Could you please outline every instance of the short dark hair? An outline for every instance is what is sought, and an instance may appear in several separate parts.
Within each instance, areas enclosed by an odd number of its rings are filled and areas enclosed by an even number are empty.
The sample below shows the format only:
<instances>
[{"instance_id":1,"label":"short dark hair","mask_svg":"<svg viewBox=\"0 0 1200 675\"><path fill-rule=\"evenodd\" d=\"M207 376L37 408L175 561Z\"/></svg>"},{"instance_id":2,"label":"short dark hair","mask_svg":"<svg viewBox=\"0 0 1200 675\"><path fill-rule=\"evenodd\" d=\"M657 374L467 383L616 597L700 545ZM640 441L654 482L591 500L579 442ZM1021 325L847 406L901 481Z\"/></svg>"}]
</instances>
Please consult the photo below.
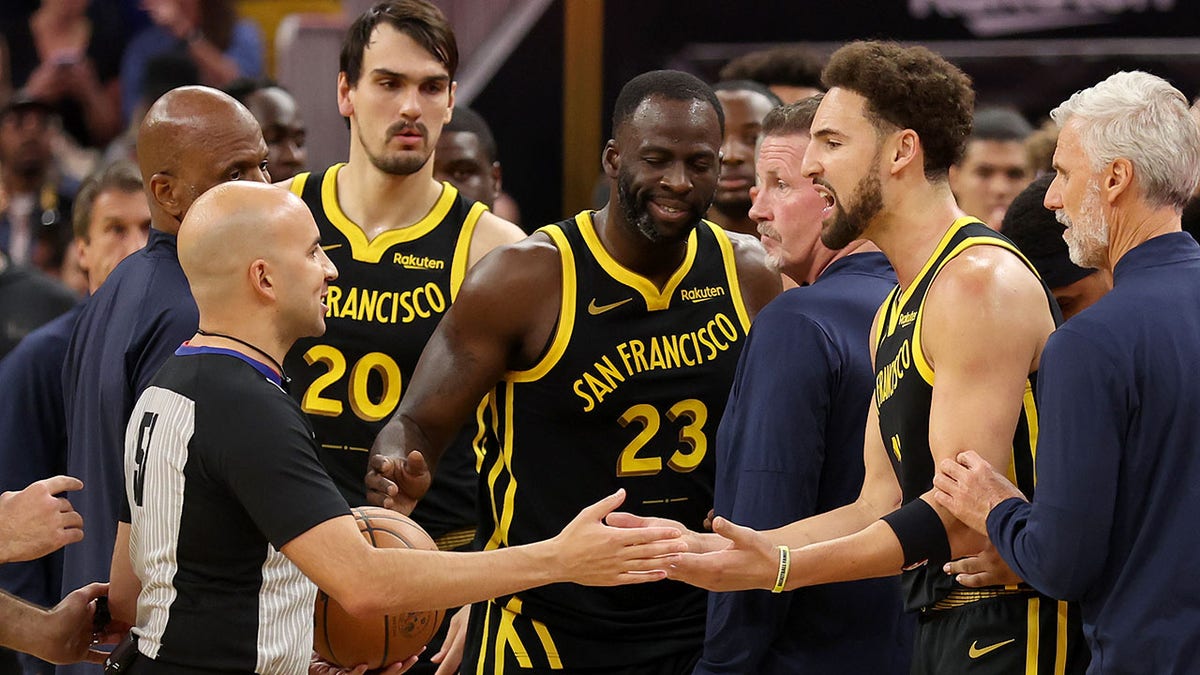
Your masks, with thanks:
<instances>
[{"instance_id":1,"label":"short dark hair","mask_svg":"<svg viewBox=\"0 0 1200 675\"><path fill-rule=\"evenodd\" d=\"M641 74L628 81L621 90L615 103L612 121L612 132L615 137L619 130L646 99L656 97L676 101L700 101L708 103L714 110L719 122L719 130L723 137L725 120L723 109L712 88L697 77L681 71L671 70L657 70Z\"/></svg>"},{"instance_id":2,"label":"short dark hair","mask_svg":"<svg viewBox=\"0 0 1200 675\"><path fill-rule=\"evenodd\" d=\"M1036 268L1039 274L1051 289L1064 287L1089 275L1094 271L1078 267L1070 261L1068 246L1063 238L1064 226L1058 222L1053 211L1046 208L1043 203L1050 184L1055 175L1044 175L1035 180L1014 198L1005 213L1000 231L1014 243Z\"/></svg>"},{"instance_id":3,"label":"short dark hair","mask_svg":"<svg viewBox=\"0 0 1200 675\"><path fill-rule=\"evenodd\" d=\"M89 228L94 202L101 193L112 190L141 193L143 189L143 180L138 166L130 160L117 160L96 170L85 179L76 196L72 210L72 224L74 236L83 241L90 241Z\"/></svg>"},{"instance_id":4,"label":"short dark hair","mask_svg":"<svg viewBox=\"0 0 1200 675\"><path fill-rule=\"evenodd\" d=\"M955 66L925 47L904 47L894 42L860 41L843 46L832 55L823 73L823 81L829 88L838 87L851 91L866 98L868 117L880 132L887 130L886 125L916 131L925 154L924 174L931 179L945 178L950 166L960 160L972 127L974 96L970 78Z\"/></svg>"},{"instance_id":5,"label":"short dark hair","mask_svg":"<svg viewBox=\"0 0 1200 675\"><path fill-rule=\"evenodd\" d=\"M790 45L747 53L731 61L721 68L718 76L720 80L752 80L768 86L779 85L802 87L810 87L820 90L824 90L821 77L823 63L820 57L808 48L797 45Z\"/></svg>"},{"instance_id":6,"label":"short dark hair","mask_svg":"<svg viewBox=\"0 0 1200 675\"><path fill-rule=\"evenodd\" d=\"M445 125L442 130L443 135L450 132L460 132L471 133L477 136L487 162L496 162L498 158L497 146L489 126L482 116L472 109L465 106L455 106L451 121Z\"/></svg>"},{"instance_id":7,"label":"short dark hair","mask_svg":"<svg viewBox=\"0 0 1200 675\"><path fill-rule=\"evenodd\" d=\"M714 92L731 91L748 91L760 94L767 98L773 107L782 105L782 100L764 84L753 80L742 79L740 80L723 80L712 86Z\"/></svg>"},{"instance_id":8,"label":"short dark hair","mask_svg":"<svg viewBox=\"0 0 1200 675\"><path fill-rule=\"evenodd\" d=\"M245 105L248 98L253 94L264 89L275 88L285 89L271 78L263 77L257 78L239 77L224 87L224 91L239 102Z\"/></svg>"},{"instance_id":9,"label":"short dark hair","mask_svg":"<svg viewBox=\"0 0 1200 675\"><path fill-rule=\"evenodd\" d=\"M145 65L143 80L139 93L140 99L149 106L169 91L180 87L200 84L199 70L190 57L176 53L167 53L152 58Z\"/></svg>"},{"instance_id":10,"label":"short dark hair","mask_svg":"<svg viewBox=\"0 0 1200 675\"><path fill-rule=\"evenodd\" d=\"M379 24L384 23L409 36L445 66L451 79L455 77L459 56L454 32L442 11L426 0L385 0L375 4L355 20L348 30L342 45L339 64L340 72L345 73L350 86L356 85L361 75L363 55L373 32Z\"/></svg>"},{"instance_id":11,"label":"short dark hair","mask_svg":"<svg viewBox=\"0 0 1200 675\"><path fill-rule=\"evenodd\" d=\"M815 114L825 94L818 94L790 104L786 104L772 109L763 120L761 136L779 136L799 134L809 135Z\"/></svg>"},{"instance_id":12,"label":"short dark hair","mask_svg":"<svg viewBox=\"0 0 1200 675\"><path fill-rule=\"evenodd\" d=\"M1031 124L1016 110L1005 107L980 107L975 113L973 118L972 129L969 140L1006 141L1023 141L1032 134L1034 130Z\"/></svg>"}]
</instances>

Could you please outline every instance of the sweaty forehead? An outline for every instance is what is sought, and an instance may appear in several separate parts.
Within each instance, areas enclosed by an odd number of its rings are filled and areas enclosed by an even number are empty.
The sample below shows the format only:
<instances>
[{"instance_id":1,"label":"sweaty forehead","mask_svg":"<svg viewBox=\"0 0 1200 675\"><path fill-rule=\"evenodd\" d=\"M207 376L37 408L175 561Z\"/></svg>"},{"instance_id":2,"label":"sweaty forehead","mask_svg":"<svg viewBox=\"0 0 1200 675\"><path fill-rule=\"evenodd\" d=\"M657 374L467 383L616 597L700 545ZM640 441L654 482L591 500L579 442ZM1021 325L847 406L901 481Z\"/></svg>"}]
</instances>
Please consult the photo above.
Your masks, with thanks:
<instances>
[{"instance_id":1,"label":"sweaty forehead","mask_svg":"<svg viewBox=\"0 0 1200 675\"><path fill-rule=\"evenodd\" d=\"M708 142L719 148L721 141L720 121L710 102L695 99L685 100L675 100L652 95L641 102L623 126L623 133L636 143L659 142Z\"/></svg>"}]
</instances>

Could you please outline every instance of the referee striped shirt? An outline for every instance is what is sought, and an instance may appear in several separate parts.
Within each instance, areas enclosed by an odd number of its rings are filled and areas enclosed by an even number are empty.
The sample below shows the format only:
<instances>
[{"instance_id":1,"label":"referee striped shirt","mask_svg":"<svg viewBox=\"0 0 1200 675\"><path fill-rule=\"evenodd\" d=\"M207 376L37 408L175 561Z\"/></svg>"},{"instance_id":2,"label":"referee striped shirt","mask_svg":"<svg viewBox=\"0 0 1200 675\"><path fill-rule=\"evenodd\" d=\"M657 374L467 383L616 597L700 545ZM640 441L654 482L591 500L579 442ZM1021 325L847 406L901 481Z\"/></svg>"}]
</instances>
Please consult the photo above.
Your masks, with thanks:
<instances>
[{"instance_id":1,"label":"referee striped shirt","mask_svg":"<svg viewBox=\"0 0 1200 675\"><path fill-rule=\"evenodd\" d=\"M283 391L278 375L264 365L234 351L184 345L168 360L138 400L126 431L125 477L131 527L130 556L141 585L135 629L141 653L154 661L138 668L145 673L176 668L289 675L306 671L312 648L312 616L316 587L279 550L290 540L326 520L348 513L347 505L318 461L311 428L295 402Z\"/></svg>"}]
</instances>

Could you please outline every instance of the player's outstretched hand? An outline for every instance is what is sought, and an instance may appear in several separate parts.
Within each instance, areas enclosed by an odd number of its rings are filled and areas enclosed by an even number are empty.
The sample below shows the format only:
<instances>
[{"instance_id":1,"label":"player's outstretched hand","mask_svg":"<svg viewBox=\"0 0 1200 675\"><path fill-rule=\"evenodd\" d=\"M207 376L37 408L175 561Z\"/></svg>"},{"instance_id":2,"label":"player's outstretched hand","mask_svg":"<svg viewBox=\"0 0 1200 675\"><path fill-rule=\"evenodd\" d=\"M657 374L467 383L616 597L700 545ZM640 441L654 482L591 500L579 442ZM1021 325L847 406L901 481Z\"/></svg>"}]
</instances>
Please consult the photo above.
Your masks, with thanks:
<instances>
[{"instance_id":1,"label":"player's outstretched hand","mask_svg":"<svg viewBox=\"0 0 1200 675\"><path fill-rule=\"evenodd\" d=\"M435 675L453 675L459 672L465 646L467 630L470 612L470 605L466 605L458 610L451 619L446 636L439 651L430 658L431 662L439 665Z\"/></svg>"},{"instance_id":2,"label":"player's outstretched hand","mask_svg":"<svg viewBox=\"0 0 1200 675\"><path fill-rule=\"evenodd\" d=\"M727 542L725 546L717 550L701 553L688 552L672 556L667 567L668 577L711 591L735 591L752 589L771 588L777 575L779 564L779 551L763 534L752 529L736 525L721 517L713 519L713 531Z\"/></svg>"},{"instance_id":3,"label":"player's outstretched hand","mask_svg":"<svg viewBox=\"0 0 1200 675\"><path fill-rule=\"evenodd\" d=\"M367 664L361 664L352 669L343 668L324 660L314 652L311 657L308 673L310 675L365 675L369 673L373 675L398 675L407 671L418 661L419 653L401 662L396 663L382 669L368 670Z\"/></svg>"},{"instance_id":4,"label":"player's outstretched hand","mask_svg":"<svg viewBox=\"0 0 1200 675\"><path fill-rule=\"evenodd\" d=\"M404 458L382 455L370 456L368 472L365 479L369 503L396 511L406 515L411 514L418 500L422 498L430 487L432 476L422 454L418 451L412 451Z\"/></svg>"},{"instance_id":5,"label":"player's outstretched hand","mask_svg":"<svg viewBox=\"0 0 1200 675\"><path fill-rule=\"evenodd\" d=\"M984 459L974 451L967 451L958 454L954 459L943 459L938 465L938 471L934 477L934 499L974 531L987 536L987 516L996 505L1012 497L1025 499L1020 490L999 473Z\"/></svg>"},{"instance_id":6,"label":"player's outstretched hand","mask_svg":"<svg viewBox=\"0 0 1200 675\"><path fill-rule=\"evenodd\" d=\"M65 497L59 496L63 492L80 490L84 485L79 479L60 475L35 482L19 492L5 492L0 495L0 563L32 560L46 555L68 544L83 540L83 519Z\"/></svg>"},{"instance_id":7,"label":"player's outstretched hand","mask_svg":"<svg viewBox=\"0 0 1200 675\"><path fill-rule=\"evenodd\" d=\"M709 532L703 533L691 531L678 521L665 518L639 516L625 512L614 512L605 519L607 524L614 527L627 528L650 527L662 527L675 528L681 531L689 552L700 553L723 549L729 545L729 540L714 533Z\"/></svg>"},{"instance_id":8,"label":"player's outstretched hand","mask_svg":"<svg viewBox=\"0 0 1200 675\"><path fill-rule=\"evenodd\" d=\"M686 551L686 544L682 538L683 531L676 527L649 527L625 528L606 526L605 519L625 500L625 490L621 490L582 510L550 543L554 548L554 564L561 566L562 578L580 584L592 586L610 586L657 581L666 577L663 556Z\"/></svg>"},{"instance_id":9,"label":"player's outstretched hand","mask_svg":"<svg viewBox=\"0 0 1200 675\"><path fill-rule=\"evenodd\" d=\"M965 586L974 588L997 585L1015 585L1024 581L1013 571L989 542L984 549L975 555L962 558L946 563L943 567L944 572L955 576L956 581Z\"/></svg>"}]
</instances>

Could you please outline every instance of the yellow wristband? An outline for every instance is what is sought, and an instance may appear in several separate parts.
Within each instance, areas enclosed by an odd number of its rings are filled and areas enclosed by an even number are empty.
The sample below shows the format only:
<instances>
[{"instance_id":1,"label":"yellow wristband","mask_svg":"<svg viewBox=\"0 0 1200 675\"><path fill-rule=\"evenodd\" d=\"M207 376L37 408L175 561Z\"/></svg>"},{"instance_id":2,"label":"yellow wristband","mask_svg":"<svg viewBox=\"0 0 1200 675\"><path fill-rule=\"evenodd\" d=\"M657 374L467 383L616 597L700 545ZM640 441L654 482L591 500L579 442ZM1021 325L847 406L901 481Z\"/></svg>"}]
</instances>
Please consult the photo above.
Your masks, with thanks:
<instances>
[{"instance_id":1,"label":"yellow wristband","mask_svg":"<svg viewBox=\"0 0 1200 675\"><path fill-rule=\"evenodd\" d=\"M790 568L790 548L785 545L779 545L779 568L775 585L772 589L772 593L781 593L785 588L788 579Z\"/></svg>"}]
</instances>

